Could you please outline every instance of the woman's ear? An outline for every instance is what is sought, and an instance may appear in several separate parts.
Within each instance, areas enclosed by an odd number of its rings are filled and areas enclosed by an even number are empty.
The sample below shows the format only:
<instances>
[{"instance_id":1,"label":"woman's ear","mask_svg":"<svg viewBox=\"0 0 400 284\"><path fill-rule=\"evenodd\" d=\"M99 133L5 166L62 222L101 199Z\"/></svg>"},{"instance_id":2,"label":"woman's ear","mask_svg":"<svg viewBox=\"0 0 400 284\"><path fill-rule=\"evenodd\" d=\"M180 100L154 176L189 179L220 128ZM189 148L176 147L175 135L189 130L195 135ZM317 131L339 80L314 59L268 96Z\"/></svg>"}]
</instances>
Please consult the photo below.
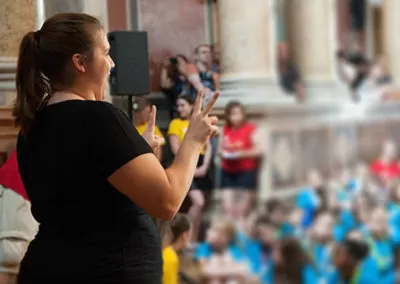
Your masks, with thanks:
<instances>
[{"instance_id":1,"label":"woman's ear","mask_svg":"<svg viewBox=\"0 0 400 284\"><path fill-rule=\"evenodd\" d=\"M85 73L85 66L84 61L85 57L83 55L79 54L74 54L72 57L72 61L77 71L81 73Z\"/></svg>"}]
</instances>

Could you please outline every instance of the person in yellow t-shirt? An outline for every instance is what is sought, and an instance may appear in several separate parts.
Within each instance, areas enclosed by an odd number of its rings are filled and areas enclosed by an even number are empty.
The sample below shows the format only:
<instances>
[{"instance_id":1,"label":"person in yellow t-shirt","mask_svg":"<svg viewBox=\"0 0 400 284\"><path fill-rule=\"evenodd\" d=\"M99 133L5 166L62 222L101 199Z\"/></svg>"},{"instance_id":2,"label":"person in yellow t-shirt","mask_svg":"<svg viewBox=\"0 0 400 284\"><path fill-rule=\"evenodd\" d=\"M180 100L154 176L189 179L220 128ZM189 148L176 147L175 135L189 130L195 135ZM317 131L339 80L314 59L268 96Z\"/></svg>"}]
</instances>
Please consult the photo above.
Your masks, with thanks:
<instances>
[{"instance_id":1,"label":"person in yellow t-shirt","mask_svg":"<svg viewBox=\"0 0 400 284\"><path fill-rule=\"evenodd\" d=\"M212 190L213 185L208 175L208 171L210 166L212 155L212 151L211 144L208 142L200 153L197 166L192 184L189 192L189 196L192 202L192 205L188 213L192 220L193 224L192 242L197 242L197 239L200 226L201 218L205 200L203 192ZM194 103L194 99L190 96L182 95L177 98L177 107L180 117L172 120L169 125L168 132L168 136L172 153L176 154L182 142L189 124L190 116L191 118Z\"/></svg>"},{"instance_id":2,"label":"person in yellow t-shirt","mask_svg":"<svg viewBox=\"0 0 400 284\"><path fill-rule=\"evenodd\" d=\"M135 126L140 135L142 135L145 130L152 111L152 103L147 99L143 97L139 97L135 98L135 107L134 105L135 116L134 118ZM166 139L164 137L162 133L157 125L155 125L155 129L154 134L164 139ZM155 154L160 161L162 160L162 148L160 148L160 150L155 153ZM162 146L166 145L165 144L165 140L163 141Z\"/></svg>"},{"instance_id":3,"label":"person in yellow t-shirt","mask_svg":"<svg viewBox=\"0 0 400 284\"><path fill-rule=\"evenodd\" d=\"M177 254L177 251L184 249L188 244L190 238L191 230L191 223L190 219L186 214L182 213L177 213L173 219L170 224L170 235L166 238L163 239L163 284L179 284L179 258ZM167 243L168 241L169 245Z\"/></svg>"}]
</instances>

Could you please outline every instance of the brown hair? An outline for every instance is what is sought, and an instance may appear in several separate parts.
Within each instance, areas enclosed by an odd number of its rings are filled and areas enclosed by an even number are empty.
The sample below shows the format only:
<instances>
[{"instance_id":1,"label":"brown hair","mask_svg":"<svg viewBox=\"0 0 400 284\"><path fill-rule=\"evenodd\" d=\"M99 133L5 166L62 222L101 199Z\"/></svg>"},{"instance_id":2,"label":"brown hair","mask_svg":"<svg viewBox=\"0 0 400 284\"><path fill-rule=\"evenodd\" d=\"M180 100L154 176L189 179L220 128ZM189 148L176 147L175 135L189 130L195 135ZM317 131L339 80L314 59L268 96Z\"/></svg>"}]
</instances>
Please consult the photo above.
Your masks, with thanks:
<instances>
[{"instance_id":1,"label":"brown hair","mask_svg":"<svg viewBox=\"0 0 400 284\"><path fill-rule=\"evenodd\" d=\"M197 46L196 47L194 51L194 52L196 55L199 54L201 48L206 47L204 48L209 48L211 51L211 46L208 44L201 44Z\"/></svg>"},{"instance_id":2,"label":"brown hair","mask_svg":"<svg viewBox=\"0 0 400 284\"><path fill-rule=\"evenodd\" d=\"M173 219L170 224L171 232L171 243L175 243L183 233L188 232L191 228L192 224L187 214L181 213L177 213L175 217Z\"/></svg>"},{"instance_id":3,"label":"brown hair","mask_svg":"<svg viewBox=\"0 0 400 284\"><path fill-rule=\"evenodd\" d=\"M229 243L233 243L235 241L236 233L236 229L234 223L227 219L222 217L217 217L219 218L214 219L212 223L212 227L216 228L222 231L227 235L229 242Z\"/></svg>"},{"instance_id":4,"label":"brown hair","mask_svg":"<svg viewBox=\"0 0 400 284\"><path fill-rule=\"evenodd\" d=\"M74 81L75 77L70 67L72 63L71 57L75 54L80 54L86 59L90 59L92 55L95 43L95 39L94 32L101 30L102 26L98 19L87 14L73 13L66 13L64 14L58 14L48 19L44 24L41 29L35 32L28 32L23 38L20 44L16 77L16 84L17 94L13 114L16 118L16 124L21 126L22 131L26 131L29 126L34 119L37 111L45 99L55 91L66 88L71 87Z\"/></svg>"},{"instance_id":5,"label":"brown hair","mask_svg":"<svg viewBox=\"0 0 400 284\"><path fill-rule=\"evenodd\" d=\"M177 100L181 99L185 101L190 105L193 106L195 103L195 99L191 96L186 94L182 94L178 96L177 99Z\"/></svg>"},{"instance_id":6,"label":"brown hair","mask_svg":"<svg viewBox=\"0 0 400 284\"><path fill-rule=\"evenodd\" d=\"M230 116L233 109L239 107L242 112L244 116L244 120L242 121L245 122L246 120L246 114L244 106L238 101L229 101L224 110L224 114L226 123L229 127L232 127L232 124L230 120Z\"/></svg>"},{"instance_id":7,"label":"brown hair","mask_svg":"<svg viewBox=\"0 0 400 284\"><path fill-rule=\"evenodd\" d=\"M153 104L148 98L144 97L136 97L135 100L134 104L133 109L135 112L140 112L145 109L145 108L149 106L152 107L153 105Z\"/></svg>"},{"instance_id":8,"label":"brown hair","mask_svg":"<svg viewBox=\"0 0 400 284\"><path fill-rule=\"evenodd\" d=\"M285 238L280 241L278 248L282 257L282 263L275 266L275 272L276 278L277 283L302 283L302 271L304 267L308 264L310 264L310 260L308 256L304 251L300 243L297 239L293 238Z\"/></svg>"}]
</instances>

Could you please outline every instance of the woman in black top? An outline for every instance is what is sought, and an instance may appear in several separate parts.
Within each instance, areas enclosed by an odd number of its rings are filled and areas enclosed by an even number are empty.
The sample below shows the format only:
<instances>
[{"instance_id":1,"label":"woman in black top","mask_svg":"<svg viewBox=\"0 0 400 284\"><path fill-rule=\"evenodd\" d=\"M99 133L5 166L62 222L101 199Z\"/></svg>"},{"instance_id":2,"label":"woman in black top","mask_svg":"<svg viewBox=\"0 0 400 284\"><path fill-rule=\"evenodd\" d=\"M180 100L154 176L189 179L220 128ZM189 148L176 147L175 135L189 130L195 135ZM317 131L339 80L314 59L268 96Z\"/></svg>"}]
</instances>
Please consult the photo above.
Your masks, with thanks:
<instances>
[{"instance_id":1,"label":"woman in black top","mask_svg":"<svg viewBox=\"0 0 400 284\"><path fill-rule=\"evenodd\" d=\"M164 170L152 152L152 148L159 147L160 143L154 136L154 113L142 138L122 111L112 105L102 101L109 73L114 64L108 53L109 45L101 25L97 19L85 14L59 14L47 20L39 31L27 33L21 42L17 72L17 96L14 112L17 122L21 127L17 148L19 167L22 179L32 203L32 213L41 226L36 238L32 241L22 262L19 278L19 284L34 283L119 283L161 283L162 263L160 237L152 218L168 220L177 212L190 186L202 146L216 130L216 117L207 117L217 97L201 111L201 93L185 138L170 169Z\"/></svg>"}]
</instances>

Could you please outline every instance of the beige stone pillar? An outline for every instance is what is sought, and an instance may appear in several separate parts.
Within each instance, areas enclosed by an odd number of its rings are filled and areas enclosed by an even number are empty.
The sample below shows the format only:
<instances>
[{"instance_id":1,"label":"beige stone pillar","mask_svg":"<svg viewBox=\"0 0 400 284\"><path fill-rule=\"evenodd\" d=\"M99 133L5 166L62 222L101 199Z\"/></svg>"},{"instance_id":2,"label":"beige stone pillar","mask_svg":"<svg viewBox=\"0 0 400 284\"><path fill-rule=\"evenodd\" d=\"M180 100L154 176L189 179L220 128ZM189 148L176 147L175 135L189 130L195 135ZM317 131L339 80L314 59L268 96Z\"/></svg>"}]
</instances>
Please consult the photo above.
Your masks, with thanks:
<instances>
[{"instance_id":1,"label":"beige stone pillar","mask_svg":"<svg viewBox=\"0 0 400 284\"><path fill-rule=\"evenodd\" d=\"M268 104L272 102L281 103L294 102L294 98L285 96L278 86L278 81L276 77L276 57L275 10L274 11L275 0L219 0L220 42L221 46L222 74L221 78L222 88L222 96L218 103L222 106L228 101L232 99L238 99L248 105L253 105Z\"/></svg>"},{"instance_id":2,"label":"beige stone pillar","mask_svg":"<svg viewBox=\"0 0 400 284\"><path fill-rule=\"evenodd\" d=\"M345 89L340 88L336 65L337 38L336 27L336 0L304 0L300 1L287 1L288 24L289 44L293 60L306 84L306 94L309 101L330 101L335 100L342 101L347 99L350 100L350 96Z\"/></svg>"},{"instance_id":3,"label":"beige stone pillar","mask_svg":"<svg viewBox=\"0 0 400 284\"><path fill-rule=\"evenodd\" d=\"M400 25L400 1L396 0L383 0L383 4L382 6L383 10L384 26L384 49L387 59L389 66L390 72L393 77L396 88L400 88L400 38L398 35L398 28Z\"/></svg>"},{"instance_id":4,"label":"beige stone pillar","mask_svg":"<svg viewBox=\"0 0 400 284\"><path fill-rule=\"evenodd\" d=\"M18 55L19 47L20 42L25 33L32 30L36 30L37 9L36 0L1 0L0 19L0 36L1 40L0 45L0 105L11 105L15 97L15 79L16 59Z\"/></svg>"},{"instance_id":5,"label":"beige stone pillar","mask_svg":"<svg viewBox=\"0 0 400 284\"><path fill-rule=\"evenodd\" d=\"M43 0L37 0L43 2L45 12L44 15L46 19L58 13L74 12L75 13L86 13L96 17L100 20L104 28L106 33L108 32L108 19L107 4L106 0ZM104 99L109 102L113 102L108 90Z\"/></svg>"}]
</instances>

